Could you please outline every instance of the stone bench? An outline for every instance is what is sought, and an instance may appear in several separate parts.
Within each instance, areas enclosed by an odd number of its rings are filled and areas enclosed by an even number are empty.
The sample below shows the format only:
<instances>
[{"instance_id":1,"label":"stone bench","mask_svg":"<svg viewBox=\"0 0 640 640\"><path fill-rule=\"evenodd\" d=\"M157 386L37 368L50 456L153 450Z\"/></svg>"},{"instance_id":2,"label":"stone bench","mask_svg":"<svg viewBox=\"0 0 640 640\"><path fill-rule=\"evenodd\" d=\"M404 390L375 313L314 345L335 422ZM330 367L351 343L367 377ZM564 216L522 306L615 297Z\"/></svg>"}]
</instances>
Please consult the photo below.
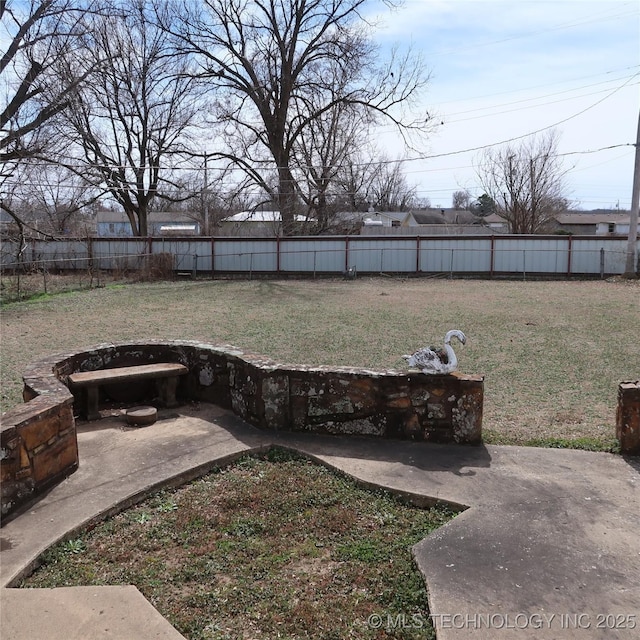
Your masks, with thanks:
<instances>
[{"instance_id":1,"label":"stone bench","mask_svg":"<svg viewBox=\"0 0 640 640\"><path fill-rule=\"evenodd\" d=\"M175 394L179 377L188 373L188 367L178 363L154 363L148 364L74 373L68 377L70 387L86 389L87 397L87 420L100 419L99 406L99 388L105 385L132 382L145 379L156 379L158 394L165 407L175 407L177 403Z\"/></svg>"}]
</instances>

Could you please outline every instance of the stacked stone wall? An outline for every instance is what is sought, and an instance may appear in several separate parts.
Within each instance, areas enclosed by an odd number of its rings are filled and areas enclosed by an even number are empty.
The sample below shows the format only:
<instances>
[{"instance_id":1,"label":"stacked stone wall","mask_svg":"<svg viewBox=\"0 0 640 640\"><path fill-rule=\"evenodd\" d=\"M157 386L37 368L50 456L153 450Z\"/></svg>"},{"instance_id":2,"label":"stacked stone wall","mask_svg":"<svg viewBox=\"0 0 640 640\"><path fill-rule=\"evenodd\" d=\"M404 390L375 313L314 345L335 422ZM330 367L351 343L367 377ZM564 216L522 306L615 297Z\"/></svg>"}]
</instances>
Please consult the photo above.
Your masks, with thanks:
<instances>
[{"instance_id":1,"label":"stacked stone wall","mask_svg":"<svg viewBox=\"0 0 640 640\"><path fill-rule=\"evenodd\" d=\"M72 472L79 466L74 416L82 416L86 410L84 390L68 391L67 382L71 373L158 362L176 362L186 366L190 372L179 379L177 400L210 402L231 410L247 422L263 429L301 431L331 434L370 436L465 444L480 444L483 403L483 377L458 374L427 376L417 372L375 371L357 368L338 368L285 365L229 345L215 345L186 341L150 341L143 343L103 344L82 352L59 354L32 364L25 373L23 395L25 404L6 413L2 422L2 513L9 513L51 484ZM137 403L145 400L145 385L127 384Z\"/></svg>"},{"instance_id":2,"label":"stacked stone wall","mask_svg":"<svg viewBox=\"0 0 640 640\"><path fill-rule=\"evenodd\" d=\"M75 471L78 465L78 450L73 410L73 399L70 394L37 397L26 404L7 413L3 416L0 447L1 455L0 471L2 504L2 515L5 516L47 488Z\"/></svg>"}]
</instances>

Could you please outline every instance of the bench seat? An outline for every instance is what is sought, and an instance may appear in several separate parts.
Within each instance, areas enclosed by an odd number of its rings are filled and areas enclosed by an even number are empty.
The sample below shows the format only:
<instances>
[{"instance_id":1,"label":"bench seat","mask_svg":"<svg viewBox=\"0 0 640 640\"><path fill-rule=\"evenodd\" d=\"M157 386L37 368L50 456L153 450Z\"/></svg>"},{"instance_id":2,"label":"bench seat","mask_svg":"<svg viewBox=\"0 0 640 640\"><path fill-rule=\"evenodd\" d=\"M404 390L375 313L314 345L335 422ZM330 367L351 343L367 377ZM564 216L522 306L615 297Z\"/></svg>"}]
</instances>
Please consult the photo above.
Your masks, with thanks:
<instances>
[{"instance_id":1,"label":"bench seat","mask_svg":"<svg viewBox=\"0 0 640 640\"><path fill-rule=\"evenodd\" d=\"M188 367L178 363L154 363L149 364L74 373L68 376L69 386L80 389L86 389L87 397L87 419L94 420L100 418L99 407L99 388L104 385L130 382L146 379L156 379L158 393L164 405L168 407L178 406L175 395L178 377L188 373Z\"/></svg>"}]
</instances>

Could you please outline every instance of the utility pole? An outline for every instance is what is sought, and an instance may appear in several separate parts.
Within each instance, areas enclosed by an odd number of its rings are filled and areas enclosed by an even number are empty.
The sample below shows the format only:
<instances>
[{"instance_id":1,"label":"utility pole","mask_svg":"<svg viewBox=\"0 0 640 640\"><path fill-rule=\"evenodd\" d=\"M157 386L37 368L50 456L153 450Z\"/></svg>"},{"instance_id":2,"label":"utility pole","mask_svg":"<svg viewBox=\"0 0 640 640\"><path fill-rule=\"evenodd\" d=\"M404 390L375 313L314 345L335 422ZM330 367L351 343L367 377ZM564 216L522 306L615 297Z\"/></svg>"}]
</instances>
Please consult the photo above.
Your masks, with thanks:
<instances>
[{"instance_id":1,"label":"utility pole","mask_svg":"<svg viewBox=\"0 0 640 640\"><path fill-rule=\"evenodd\" d=\"M204 235L206 236L210 235L209 212L208 185L208 157L206 153L204 155L204 188L203 192L204 200L203 222L204 230Z\"/></svg>"},{"instance_id":2,"label":"utility pole","mask_svg":"<svg viewBox=\"0 0 640 640\"><path fill-rule=\"evenodd\" d=\"M636 254L639 210L640 204L640 113L635 148L635 161L632 192L632 199L628 240L626 256L626 262L624 276L628 278L636 278L638 274L636 272Z\"/></svg>"}]
</instances>

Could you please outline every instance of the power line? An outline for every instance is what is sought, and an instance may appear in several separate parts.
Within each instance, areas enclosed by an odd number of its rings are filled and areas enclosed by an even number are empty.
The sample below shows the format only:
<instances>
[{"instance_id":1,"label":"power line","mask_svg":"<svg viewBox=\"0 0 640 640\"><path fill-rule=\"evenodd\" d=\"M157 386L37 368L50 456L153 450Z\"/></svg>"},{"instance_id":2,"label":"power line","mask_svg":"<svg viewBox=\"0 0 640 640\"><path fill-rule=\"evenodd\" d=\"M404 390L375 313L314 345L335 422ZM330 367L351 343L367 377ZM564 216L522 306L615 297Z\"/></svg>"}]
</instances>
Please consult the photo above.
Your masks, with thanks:
<instances>
[{"instance_id":1,"label":"power line","mask_svg":"<svg viewBox=\"0 0 640 640\"><path fill-rule=\"evenodd\" d=\"M531 109L543 107L550 105L606 93L610 89L601 89L601 90L584 94L571 96L559 99L521 107L512 109L507 109L465 118L459 118L451 120L447 120L447 115L444 116L445 124L449 124L474 120L484 118ZM556 93L549 96L545 96L521 100L510 103L506 103L503 105L497 105L470 110L463 112L454 113L449 115L456 115L481 111L486 111L504 106L509 106L509 104L520 104L528 102L532 102L542 99L542 97L549 97L553 95L560 95L571 92L572 90ZM634 86L640 83L636 82L629 86Z\"/></svg>"},{"instance_id":2,"label":"power line","mask_svg":"<svg viewBox=\"0 0 640 640\"><path fill-rule=\"evenodd\" d=\"M10 186L32 186L52 188L79 189L100 188L95 186L88 186L71 183L67 184L58 182L52 182L20 179L14 182L8 178L4 184ZM390 159L372 162L354 163L349 166L360 166L389 165L420 160L427 160L444 156L454 155L478 149L478 148L423 157L390 160ZM593 149L563 152L555 154L556 157L561 157L579 155L589 155L613 149L636 146L632 143L621 143ZM459 165L451 167L427 168L405 171L406 174L417 173L431 173L473 168L475 165ZM181 168L171 167L167 171L176 170L197 173L204 172L204 167L185 167ZM128 165L108 167L116 169L129 169ZM57 166L55 162L42 163L47 166ZM77 165L73 168L80 170L88 165ZM494 146L502 143L494 143L481 148ZM101 165L90 165L91 168L97 168ZM306 166L299 169L314 168ZM209 171L214 170L208 166Z\"/></svg>"},{"instance_id":3,"label":"power line","mask_svg":"<svg viewBox=\"0 0 640 640\"><path fill-rule=\"evenodd\" d=\"M405 159L405 161L421 161L479 151L524 139L554 128L578 117L597 106L609 98L629 84L631 80L640 75L640 72L626 80L623 84L619 86L602 98L594 103L578 112L559 121L528 133L513 137L497 142L464 149L425 156L421 156ZM618 146L628 146L623 144Z\"/></svg>"},{"instance_id":4,"label":"power line","mask_svg":"<svg viewBox=\"0 0 640 640\"><path fill-rule=\"evenodd\" d=\"M606 71L605 72L561 80L551 83L526 87L522 89L504 91L476 96L446 101L439 103L441 105L453 104L461 102L467 103L474 100L482 100L487 98L491 98L504 95L509 95L521 93L558 85L563 85L574 82L585 80L623 71L629 71L634 69L638 69L639 65L632 65L624 67ZM577 89L586 87L578 87Z\"/></svg>"}]
</instances>

